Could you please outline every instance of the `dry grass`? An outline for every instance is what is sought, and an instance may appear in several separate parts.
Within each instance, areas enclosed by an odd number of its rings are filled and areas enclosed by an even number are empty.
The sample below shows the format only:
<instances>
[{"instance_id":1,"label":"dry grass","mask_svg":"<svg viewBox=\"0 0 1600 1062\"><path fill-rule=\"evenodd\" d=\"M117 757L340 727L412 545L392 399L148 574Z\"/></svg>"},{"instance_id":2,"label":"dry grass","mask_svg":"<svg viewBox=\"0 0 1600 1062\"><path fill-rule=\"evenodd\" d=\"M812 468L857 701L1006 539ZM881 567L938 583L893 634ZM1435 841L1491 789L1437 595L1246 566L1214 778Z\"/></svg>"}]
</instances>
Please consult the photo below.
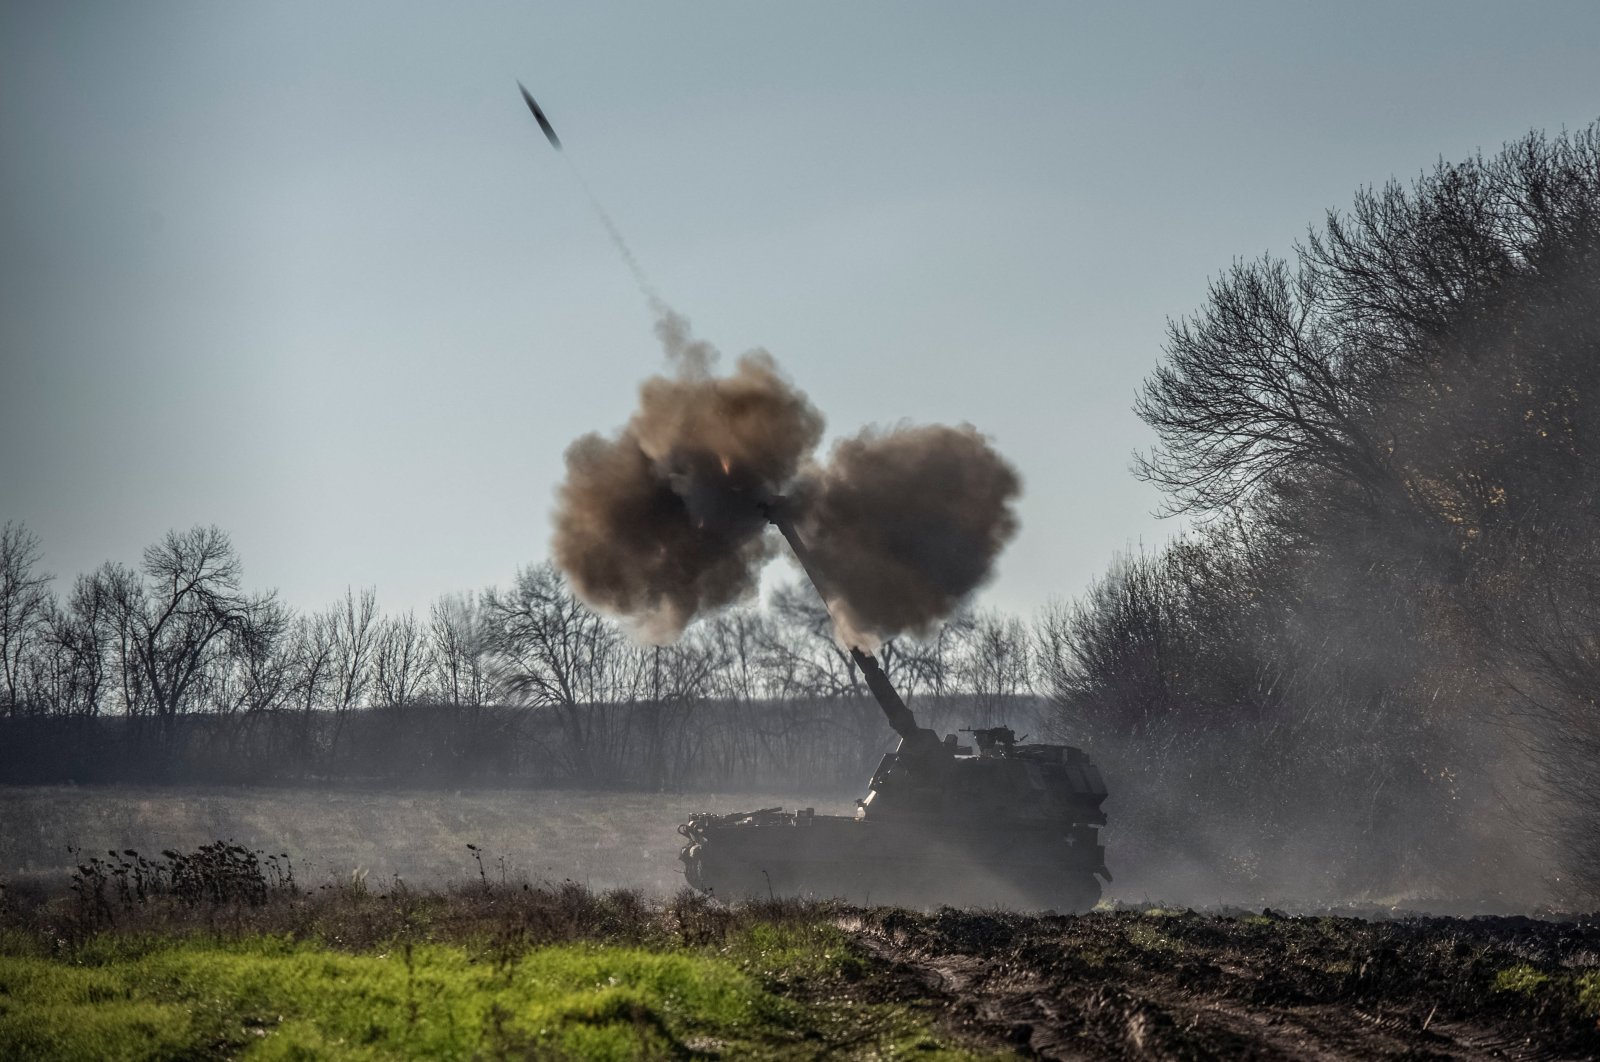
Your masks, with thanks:
<instances>
[{"instance_id":1,"label":"dry grass","mask_svg":"<svg viewBox=\"0 0 1600 1062\"><path fill-rule=\"evenodd\" d=\"M373 790L253 787L0 787L0 881L62 883L77 861L68 846L84 852L186 850L223 838L249 848L290 854L302 884L344 882L356 873L376 889L399 877L413 886L435 886L479 875L468 844L478 846L488 878L509 883L576 881L598 891L629 887L662 897L682 888L676 827L694 812L782 805L848 813L853 795L596 793L572 790Z\"/></svg>"}]
</instances>

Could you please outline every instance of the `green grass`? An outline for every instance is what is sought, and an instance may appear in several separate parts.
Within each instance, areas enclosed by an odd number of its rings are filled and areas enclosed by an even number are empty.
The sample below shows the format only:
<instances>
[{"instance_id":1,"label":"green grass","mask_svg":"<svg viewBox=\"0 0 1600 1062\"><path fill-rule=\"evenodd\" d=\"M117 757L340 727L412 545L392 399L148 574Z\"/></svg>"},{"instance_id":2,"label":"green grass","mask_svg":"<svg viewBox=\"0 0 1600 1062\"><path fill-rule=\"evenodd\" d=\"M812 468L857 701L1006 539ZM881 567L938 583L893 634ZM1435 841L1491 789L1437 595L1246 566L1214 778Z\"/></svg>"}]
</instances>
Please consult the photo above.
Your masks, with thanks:
<instances>
[{"instance_id":1,"label":"green grass","mask_svg":"<svg viewBox=\"0 0 1600 1062\"><path fill-rule=\"evenodd\" d=\"M36 958L0 959L0 992L6 1011L0 1018L0 1052L14 1058L155 1058L222 1050L266 1058L331 1056L467 1058L479 1053L505 1054L543 1047L554 1053L596 1059L622 1059L674 1052L696 1038L717 1038L740 1053L762 1049L802 1029L803 1009L763 991L757 981L728 962L704 956L654 953L635 948L571 945L534 949L510 965L481 961L460 946L424 945L405 954L347 955L304 944L284 948L269 940L224 948L192 942L96 967L75 967Z\"/></svg>"},{"instance_id":2,"label":"green grass","mask_svg":"<svg viewBox=\"0 0 1600 1062\"><path fill-rule=\"evenodd\" d=\"M1517 965L1498 971L1495 978L1495 990L1503 992L1514 992L1530 996L1537 995L1551 980L1549 975L1539 971L1526 964Z\"/></svg>"},{"instance_id":3,"label":"green grass","mask_svg":"<svg viewBox=\"0 0 1600 1062\"><path fill-rule=\"evenodd\" d=\"M1542 971L1526 963L1520 963L1497 971L1494 980L1495 992L1522 998L1526 1006L1536 1011L1550 1011L1570 1015L1576 1020L1600 1024L1600 971L1579 972L1566 970Z\"/></svg>"},{"instance_id":4,"label":"green grass","mask_svg":"<svg viewBox=\"0 0 1600 1062\"><path fill-rule=\"evenodd\" d=\"M48 1059L148 1059L237 1056L266 1059L323 1058L552 1058L621 1059L672 1057L787 1058L856 1057L957 1059L975 1057L935 1035L926 1018L902 1005L863 1001L848 992L861 960L851 954L843 933L826 920L749 923L708 946L636 946L578 941L510 948L492 943L396 943L354 952L275 934L238 937L97 935L53 957L14 937L0 943L0 1057Z\"/></svg>"}]
</instances>

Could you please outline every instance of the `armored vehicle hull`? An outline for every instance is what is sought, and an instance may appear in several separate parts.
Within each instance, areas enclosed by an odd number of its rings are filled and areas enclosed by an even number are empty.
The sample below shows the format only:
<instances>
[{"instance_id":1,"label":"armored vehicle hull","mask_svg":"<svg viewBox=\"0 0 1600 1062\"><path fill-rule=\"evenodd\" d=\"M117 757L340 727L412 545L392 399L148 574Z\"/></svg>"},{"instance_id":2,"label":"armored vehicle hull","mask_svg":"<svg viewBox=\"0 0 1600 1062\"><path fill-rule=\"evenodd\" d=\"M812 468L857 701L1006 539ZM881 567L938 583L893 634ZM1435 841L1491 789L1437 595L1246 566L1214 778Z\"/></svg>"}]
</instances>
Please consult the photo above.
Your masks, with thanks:
<instances>
[{"instance_id":1,"label":"armored vehicle hull","mask_svg":"<svg viewBox=\"0 0 1600 1062\"><path fill-rule=\"evenodd\" d=\"M687 841L680 854L688 884L729 899L785 895L840 898L860 904L984 906L1065 912L1087 910L1100 899L1100 878L1110 881L1099 833L1106 791L1098 771L1082 750L1062 745L1018 745L1009 729L998 727L974 731L978 751L934 738L930 730L908 733L899 750L884 757L854 817L817 815L810 808L788 813L780 807L726 815L698 814L678 829ZM861 655L876 690L882 678L874 659Z\"/></svg>"},{"instance_id":2,"label":"armored vehicle hull","mask_svg":"<svg viewBox=\"0 0 1600 1062\"><path fill-rule=\"evenodd\" d=\"M1066 912L1088 910L1102 893L1096 874L1104 872L1104 851L1092 827L1065 830L1041 825L1026 827L996 823L954 829L949 822L896 822L768 809L730 815L697 815L679 829L688 839L681 856L687 881L692 886L729 900L781 896L836 898L863 905L880 904L911 907L974 906Z\"/></svg>"},{"instance_id":3,"label":"armored vehicle hull","mask_svg":"<svg viewBox=\"0 0 1600 1062\"><path fill-rule=\"evenodd\" d=\"M897 750L884 757L854 817L816 816L810 808L787 814L781 807L728 815L699 814L678 828L687 841L680 854L688 884L728 899L794 895L844 899L862 904L982 906L1078 911L1094 906L1100 895L1099 877L1110 881L1097 828L1106 821L1100 806L1107 794L1098 770L1081 750L1066 745L1018 744L1011 729L1001 726L971 730L975 747L962 746L954 734L943 739L917 722L873 654L851 646L849 656L901 742ZM825 603L829 597L780 501L766 509Z\"/></svg>"}]
</instances>

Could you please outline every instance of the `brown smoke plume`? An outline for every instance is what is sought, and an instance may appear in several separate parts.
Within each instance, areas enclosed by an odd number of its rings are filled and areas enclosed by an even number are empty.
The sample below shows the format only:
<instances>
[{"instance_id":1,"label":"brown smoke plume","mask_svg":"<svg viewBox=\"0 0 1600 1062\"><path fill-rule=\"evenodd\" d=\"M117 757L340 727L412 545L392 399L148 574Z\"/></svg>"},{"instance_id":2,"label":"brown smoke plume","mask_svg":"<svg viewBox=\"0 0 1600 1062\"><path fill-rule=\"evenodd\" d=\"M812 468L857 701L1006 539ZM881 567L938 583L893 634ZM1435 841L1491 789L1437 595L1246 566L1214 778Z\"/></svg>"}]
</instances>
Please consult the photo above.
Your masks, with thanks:
<instances>
[{"instance_id":1,"label":"brown smoke plume","mask_svg":"<svg viewBox=\"0 0 1600 1062\"><path fill-rule=\"evenodd\" d=\"M1017 529L1011 503L1021 491L1018 476L975 429L923 426L866 432L837 444L827 466L808 461L823 432L823 417L762 350L743 355L730 376L714 375L715 349L691 336L685 319L667 311L656 330L677 371L643 382L638 411L612 439L590 433L567 450L568 478L559 490L552 555L589 605L628 618L650 641L672 641L697 616L751 595L777 543L766 529L766 505L788 488L787 510L808 542L842 641L868 650L899 631L926 632L987 578L995 556Z\"/></svg>"},{"instance_id":2,"label":"brown smoke plume","mask_svg":"<svg viewBox=\"0 0 1600 1062\"><path fill-rule=\"evenodd\" d=\"M715 349L691 338L686 320L669 312L656 328L677 369L675 375L651 377L641 386L639 407L621 433L609 439L593 433L576 440L567 451L568 478L559 490L552 555L588 604L633 620L642 635L654 641L674 640L696 615L731 603L754 592L761 567L773 552L761 504L792 478L822 437L823 418L804 395L783 378L771 356L760 350L741 356L732 375L714 376Z\"/></svg>"},{"instance_id":3,"label":"brown smoke plume","mask_svg":"<svg viewBox=\"0 0 1600 1062\"><path fill-rule=\"evenodd\" d=\"M883 432L870 428L836 444L827 465L807 468L791 496L801 535L835 599L829 604L842 641L866 649L899 632L925 633L988 578L995 558L1018 528L1012 504L1020 493L1020 477L974 428L924 425Z\"/></svg>"}]
</instances>

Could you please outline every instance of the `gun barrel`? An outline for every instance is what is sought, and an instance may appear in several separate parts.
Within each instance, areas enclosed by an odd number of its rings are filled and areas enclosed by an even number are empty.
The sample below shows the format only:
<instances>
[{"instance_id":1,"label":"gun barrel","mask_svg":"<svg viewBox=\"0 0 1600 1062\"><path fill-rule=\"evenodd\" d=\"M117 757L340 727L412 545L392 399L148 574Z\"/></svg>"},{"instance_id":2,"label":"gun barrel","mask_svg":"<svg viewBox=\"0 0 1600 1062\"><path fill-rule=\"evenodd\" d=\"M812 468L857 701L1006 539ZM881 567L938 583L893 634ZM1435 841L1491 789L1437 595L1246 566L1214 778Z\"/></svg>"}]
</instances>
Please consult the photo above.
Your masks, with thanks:
<instances>
[{"instance_id":1,"label":"gun barrel","mask_svg":"<svg viewBox=\"0 0 1600 1062\"><path fill-rule=\"evenodd\" d=\"M875 657L852 646L850 650L852 658L861 670L870 690L879 704L895 732L908 741L920 741L918 734L923 730L917 724L913 714L890 682Z\"/></svg>"},{"instance_id":2,"label":"gun barrel","mask_svg":"<svg viewBox=\"0 0 1600 1062\"><path fill-rule=\"evenodd\" d=\"M826 607L828 603L828 593L812 565L809 551L797 531L785 508L786 503L783 497L775 497L763 507L767 518L779 531L788 543L801 567Z\"/></svg>"},{"instance_id":3,"label":"gun barrel","mask_svg":"<svg viewBox=\"0 0 1600 1062\"><path fill-rule=\"evenodd\" d=\"M942 747L933 731L918 726L913 714L904 702L873 655L851 645L850 654L856 666L860 668L869 688L893 729L902 739L904 749L921 754L928 754ZM826 607L830 598L825 584L811 564L810 554L786 511L784 497L774 497L763 506L767 518L782 534Z\"/></svg>"}]
</instances>

